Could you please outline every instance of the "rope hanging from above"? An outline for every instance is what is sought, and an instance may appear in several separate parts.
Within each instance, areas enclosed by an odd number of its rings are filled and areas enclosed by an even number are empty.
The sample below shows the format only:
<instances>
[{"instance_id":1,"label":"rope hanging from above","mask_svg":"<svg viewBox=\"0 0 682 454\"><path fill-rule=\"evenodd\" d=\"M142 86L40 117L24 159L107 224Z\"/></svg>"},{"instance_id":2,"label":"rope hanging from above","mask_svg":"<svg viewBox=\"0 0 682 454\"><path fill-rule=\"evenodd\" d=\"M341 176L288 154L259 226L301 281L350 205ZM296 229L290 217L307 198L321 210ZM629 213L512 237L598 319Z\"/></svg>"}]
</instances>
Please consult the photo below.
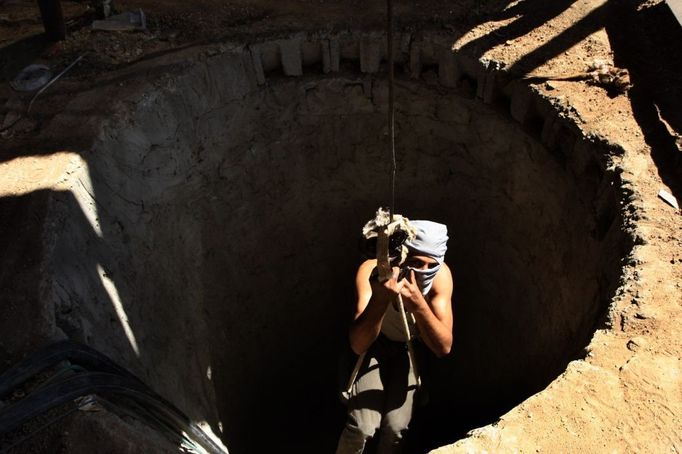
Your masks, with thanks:
<instances>
[{"instance_id":1,"label":"rope hanging from above","mask_svg":"<svg viewBox=\"0 0 682 454\"><path fill-rule=\"evenodd\" d=\"M371 250L377 261L378 281L383 282L393 277L392 264L400 265L405 261L408 251L404 243L415 239L417 232L416 228L410 224L408 219L400 215L395 215L395 188L396 168L395 135L394 90L393 16L393 9L392 0L387 0L387 39L389 98L388 119L391 159L390 185L391 203L388 212L379 207L374 219L369 221L363 228L363 234L367 250ZM417 386L421 388L421 381L412 344L412 338L402 297L399 293L396 299L402 322L402 327L405 334L408 356ZM347 385L346 389L342 394L347 401L366 355L364 351L358 358Z\"/></svg>"},{"instance_id":2,"label":"rope hanging from above","mask_svg":"<svg viewBox=\"0 0 682 454\"><path fill-rule=\"evenodd\" d=\"M389 101L388 114L389 138L391 157L390 187L391 201L389 212L392 222L395 211L395 188L396 170L395 133L394 89L394 62L393 39L393 9L392 0L387 0L387 44L388 66Z\"/></svg>"}]
</instances>

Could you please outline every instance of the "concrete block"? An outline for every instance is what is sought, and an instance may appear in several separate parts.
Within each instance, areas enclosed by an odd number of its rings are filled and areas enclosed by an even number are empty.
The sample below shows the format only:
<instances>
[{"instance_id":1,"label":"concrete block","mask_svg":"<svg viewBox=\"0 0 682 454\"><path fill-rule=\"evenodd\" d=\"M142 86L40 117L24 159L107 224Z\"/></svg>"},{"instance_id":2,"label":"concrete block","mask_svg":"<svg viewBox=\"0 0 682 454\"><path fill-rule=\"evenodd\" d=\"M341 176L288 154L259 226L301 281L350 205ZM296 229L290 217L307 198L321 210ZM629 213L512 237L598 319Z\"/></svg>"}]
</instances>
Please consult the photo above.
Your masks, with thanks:
<instances>
[{"instance_id":1,"label":"concrete block","mask_svg":"<svg viewBox=\"0 0 682 454\"><path fill-rule=\"evenodd\" d=\"M516 83L511 96L510 113L513 118L522 125L525 125L530 116L531 109L533 105L533 98L531 90L527 85L520 83Z\"/></svg>"},{"instance_id":2,"label":"concrete block","mask_svg":"<svg viewBox=\"0 0 682 454\"><path fill-rule=\"evenodd\" d=\"M366 73L377 73L379 70L384 51L385 44L383 39L375 37L365 37L360 42L360 62L361 72Z\"/></svg>"},{"instance_id":3,"label":"concrete block","mask_svg":"<svg viewBox=\"0 0 682 454\"><path fill-rule=\"evenodd\" d=\"M260 51L257 47L256 47L250 45L248 49L251 57L251 62L253 66L254 73L257 84L261 85L265 84L265 78L263 66Z\"/></svg>"},{"instance_id":4,"label":"concrete block","mask_svg":"<svg viewBox=\"0 0 682 454\"><path fill-rule=\"evenodd\" d=\"M303 66L311 66L320 63L322 60L322 51L323 47L321 41L317 40L312 41L308 40L304 40L301 45L302 61Z\"/></svg>"},{"instance_id":5,"label":"concrete block","mask_svg":"<svg viewBox=\"0 0 682 454\"><path fill-rule=\"evenodd\" d=\"M259 43L257 47L259 53L261 62L264 73L267 73L281 68L281 59L279 42L274 41Z\"/></svg>"},{"instance_id":6,"label":"concrete block","mask_svg":"<svg viewBox=\"0 0 682 454\"><path fill-rule=\"evenodd\" d=\"M458 66L456 57L450 48L441 48L439 59L439 82L442 86L450 88L455 88L457 85L461 76L461 72Z\"/></svg>"},{"instance_id":7,"label":"concrete block","mask_svg":"<svg viewBox=\"0 0 682 454\"><path fill-rule=\"evenodd\" d=\"M483 66L479 67L476 75L477 87L476 97L479 99L483 99L484 95L486 82L487 78L487 71Z\"/></svg>"},{"instance_id":8,"label":"concrete block","mask_svg":"<svg viewBox=\"0 0 682 454\"><path fill-rule=\"evenodd\" d=\"M482 99L484 103L489 104L493 103L497 97L498 93L497 80L497 76L496 72L490 72L490 71L485 74L484 84L482 94Z\"/></svg>"},{"instance_id":9,"label":"concrete block","mask_svg":"<svg viewBox=\"0 0 682 454\"><path fill-rule=\"evenodd\" d=\"M340 43L338 38L330 38L329 41L330 68L330 72L338 72L340 69L340 59L341 55L340 50Z\"/></svg>"},{"instance_id":10,"label":"concrete block","mask_svg":"<svg viewBox=\"0 0 682 454\"><path fill-rule=\"evenodd\" d=\"M279 41L282 68L285 75L290 76L300 76L303 74L302 65L302 41L300 37L297 37L286 40Z\"/></svg>"},{"instance_id":11,"label":"concrete block","mask_svg":"<svg viewBox=\"0 0 682 454\"><path fill-rule=\"evenodd\" d=\"M558 115L555 113L550 113L545 116L540 138L543 144L551 149L551 142L555 133L557 118L558 120Z\"/></svg>"},{"instance_id":12,"label":"concrete block","mask_svg":"<svg viewBox=\"0 0 682 454\"><path fill-rule=\"evenodd\" d=\"M577 138L567 160L567 168L572 174L576 182L580 188L580 192L584 194L595 194L603 177L603 171L599 163L595 157L592 144L583 138Z\"/></svg>"},{"instance_id":13,"label":"concrete block","mask_svg":"<svg viewBox=\"0 0 682 454\"><path fill-rule=\"evenodd\" d=\"M399 33L395 32L393 38L393 49L394 63L397 65L401 65L407 62L407 53L409 49L409 35ZM387 53L388 46L386 37L385 36L379 39L382 41L382 58L388 61L388 51ZM407 36L408 38L406 41L405 36Z\"/></svg>"},{"instance_id":14,"label":"concrete block","mask_svg":"<svg viewBox=\"0 0 682 454\"><path fill-rule=\"evenodd\" d=\"M577 139L576 136L566 124L566 120L560 118L556 123L555 132L554 136L551 138L553 146L558 149L569 161Z\"/></svg>"},{"instance_id":15,"label":"concrete block","mask_svg":"<svg viewBox=\"0 0 682 454\"><path fill-rule=\"evenodd\" d=\"M372 100L373 96L372 90L373 84L371 80L363 80L362 82L363 92L365 96L366 97Z\"/></svg>"},{"instance_id":16,"label":"concrete block","mask_svg":"<svg viewBox=\"0 0 682 454\"><path fill-rule=\"evenodd\" d=\"M327 74L332 71L330 41L328 40L320 40L320 47L322 62L323 73Z\"/></svg>"},{"instance_id":17,"label":"concrete block","mask_svg":"<svg viewBox=\"0 0 682 454\"><path fill-rule=\"evenodd\" d=\"M410 77L413 79L417 79L420 77L422 68L421 57L421 53L420 44L414 41L413 41L410 47L409 62L409 67Z\"/></svg>"},{"instance_id":18,"label":"concrete block","mask_svg":"<svg viewBox=\"0 0 682 454\"><path fill-rule=\"evenodd\" d=\"M420 41L420 59L423 65L437 65L439 56L437 51L441 46L437 46L433 43L428 41Z\"/></svg>"},{"instance_id":19,"label":"concrete block","mask_svg":"<svg viewBox=\"0 0 682 454\"><path fill-rule=\"evenodd\" d=\"M344 60L353 61L358 61L360 57L360 42L358 38L353 35L346 35L339 38L340 58Z\"/></svg>"},{"instance_id":20,"label":"concrete block","mask_svg":"<svg viewBox=\"0 0 682 454\"><path fill-rule=\"evenodd\" d=\"M400 53L405 54L409 54L411 47L412 37L411 33L402 33L400 36L400 44L399 49Z\"/></svg>"},{"instance_id":21,"label":"concrete block","mask_svg":"<svg viewBox=\"0 0 682 454\"><path fill-rule=\"evenodd\" d=\"M561 118L557 112L553 112L550 116L546 117L541 134L541 139L543 143L552 154L557 158L565 169L575 142L575 137L568 128L564 124L565 120Z\"/></svg>"},{"instance_id":22,"label":"concrete block","mask_svg":"<svg viewBox=\"0 0 682 454\"><path fill-rule=\"evenodd\" d=\"M571 151L571 158L568 162L569 168L572 172L574 176L584 175L590 163L593 159L592 153L593 154L591 145L585 140L576 140Z\"/></svg>"},{"instance_id":23,"label":"concrete block","mask_svg":"<svg viewBox=\"0 0 682 454\"><path fill-rule=\"evenodd\" d=\"M479 73L484 70L484 68L481 62L474 58L469 56L463 55L460 53L456 53L458 64L463 75L465 75L473 80L477 80Z\"/></svg>"}]
</instances>

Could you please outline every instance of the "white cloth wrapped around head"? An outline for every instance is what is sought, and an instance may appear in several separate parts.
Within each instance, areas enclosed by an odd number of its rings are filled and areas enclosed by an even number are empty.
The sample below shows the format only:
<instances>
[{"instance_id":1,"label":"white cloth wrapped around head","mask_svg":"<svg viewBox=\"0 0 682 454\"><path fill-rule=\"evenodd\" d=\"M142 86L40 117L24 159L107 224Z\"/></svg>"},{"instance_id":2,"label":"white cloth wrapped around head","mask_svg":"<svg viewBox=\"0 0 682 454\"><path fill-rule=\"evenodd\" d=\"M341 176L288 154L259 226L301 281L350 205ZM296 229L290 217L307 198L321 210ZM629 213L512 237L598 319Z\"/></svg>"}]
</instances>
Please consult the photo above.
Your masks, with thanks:
<instances>
[{"instance_id":1,"label":"white cloth wrapped around head","mask_svg":"<svg viewBox=\"0 0 682 454\"><path fill-rule=\"evenodd\" d=\"M447 250L447 242L449 238L446 225L430 221L422 220L410 221L410 225L417 230L417 234L415 238L406 242L410 256L425 256L435 259L437 263L433 266L425 270L408 267L408 279L410 270L414 271L417 283L425 296L432 287L433 280L440 269L444 261L444 257Z\"/></svg>"}]
</instances>

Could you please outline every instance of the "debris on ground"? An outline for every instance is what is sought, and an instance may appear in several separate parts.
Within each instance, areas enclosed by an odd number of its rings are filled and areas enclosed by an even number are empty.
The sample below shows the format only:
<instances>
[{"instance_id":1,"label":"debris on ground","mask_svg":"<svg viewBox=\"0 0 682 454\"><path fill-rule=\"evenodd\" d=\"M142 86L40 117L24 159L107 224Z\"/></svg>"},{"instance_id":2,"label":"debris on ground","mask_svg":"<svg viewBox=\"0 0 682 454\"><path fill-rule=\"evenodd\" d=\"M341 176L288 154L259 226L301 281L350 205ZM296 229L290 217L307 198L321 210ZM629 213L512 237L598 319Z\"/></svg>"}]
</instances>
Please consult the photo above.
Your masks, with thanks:
<instances>
[{"instance_id":1,"label":"debris on ground","mask_svg":"<svg viewBox=\"0 0 682 454\"><path fill-rule=\"evenodd\" d=\"M632 86L630 79L629 71L627 69L619 68L603 60L594 60L588 68L588 74L592 83L602 86L608 89L612 89L620 93L626 93Z\"/></svg>"},{"instance_id":2,"label":"debris on ground","mask_svg":"<svg viewBox=\"0 0 682 454\"><path fill-rule=\"evenodd\" d=\"M76 59L58 74L50 79L43 85L31 99L27 106L25 114L23 114L18 111L13 112L9 110L9 112L0 128L0 137L6 138L6 133L26 115L30 114L33 104L38 97L54 83L75 66L78 62L84 58L86 54L83 54Z\"/></svg>"},{"instance_id":3,"label":"debris on ground","mask_svg":"<svg viewBox=\"0 0 682 454\"><path fill-rule=\"evenodd\" d=\"M568 74L546 75L540 75L530 74L522 77L527 80L537 80L572 81L585 80L589 83L602 87L620 94L626 93L633 85L630 80L629 70L623 68L619 68L604 60L598 59L594 59L587 67L585 71Z\"/></svg>"},{"instance_id":4,"label":"debris on ground","mask_svg":"<svg viewBox=\"0 0 682 454\"><path fill-rule=\"evenodd\" d=\"M675 196L674 196L662 188L657 195L664 201L674 208L679 210L679 205L677 200Z\"/></svg>"},{"instance_id":5,"label":"debris on ground","mask_svg":"<svg viewBox=\"0 0 682 454\"><path fill-rule=\"evenodd\" d=\"M52 72L48 66L40 64L32 64L23 69L19 73L10 84L10 85L14 90L24 92L31 92L39 89L49 82L52 76Z\"/></svg>"},{"instance_id":6,"label":"debris on ground","mask_svg":"<svg viewBox=\"0 0 682 454\"><path fill-rule=\"evenodd\" d=\"M92 26L93 30L110 31L143 31L147 29L146 18L142 9L135 11L128 11L117 15L111 16L106 19L93 21Z\"/></svg>"},{"instance_id":7,"label":"debris on ground","mask_svg":"<svg viewBox=\"0 0 682 454\"><path fill-rule=\"evenodd\" d=\"M682 134L678 133L663 116L660 107L656 104L654 104L656 111L658 119L662 125L663 125L674 142L676 147L678 151L682 152Z\"/></svg>"}]
</instances>

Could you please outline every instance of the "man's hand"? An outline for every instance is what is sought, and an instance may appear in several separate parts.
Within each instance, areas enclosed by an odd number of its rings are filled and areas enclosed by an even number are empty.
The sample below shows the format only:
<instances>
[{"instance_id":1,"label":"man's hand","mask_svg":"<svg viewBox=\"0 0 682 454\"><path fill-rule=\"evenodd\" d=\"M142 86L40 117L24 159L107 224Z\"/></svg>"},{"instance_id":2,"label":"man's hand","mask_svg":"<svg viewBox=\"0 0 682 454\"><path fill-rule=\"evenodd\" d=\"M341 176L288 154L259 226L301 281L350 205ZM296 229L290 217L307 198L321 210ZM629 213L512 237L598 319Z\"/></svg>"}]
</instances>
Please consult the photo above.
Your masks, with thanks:
<instances>
[{"instance_id":1,"label":"man's hand","mask_svg":"<svg viewBox=\"0 0 682 454\"><path fill-rule=\"evenodd\" d=\"M372 273L370 280L372 295L379 300L387 303L396 301L396 297L401 291L405 280L398 281L399 272L399 268L393 267L393 274L392 278L383 282L379 281L377 273Z\"/></svg>"},{"instance_id":2,"label":"man's hand","mask_svg":"<svg viewBox=\"0 0 682 454\"><path fill-rule=\"evenodd\" d=\"M411 312L417 312L426 308L428 308L428 304L424 298L416 282L414 270L410 270L410 280L403 278L398 285L400 285L400 293L403 298L403 303L406 311Z\"/></svg>"}]
</instances>

